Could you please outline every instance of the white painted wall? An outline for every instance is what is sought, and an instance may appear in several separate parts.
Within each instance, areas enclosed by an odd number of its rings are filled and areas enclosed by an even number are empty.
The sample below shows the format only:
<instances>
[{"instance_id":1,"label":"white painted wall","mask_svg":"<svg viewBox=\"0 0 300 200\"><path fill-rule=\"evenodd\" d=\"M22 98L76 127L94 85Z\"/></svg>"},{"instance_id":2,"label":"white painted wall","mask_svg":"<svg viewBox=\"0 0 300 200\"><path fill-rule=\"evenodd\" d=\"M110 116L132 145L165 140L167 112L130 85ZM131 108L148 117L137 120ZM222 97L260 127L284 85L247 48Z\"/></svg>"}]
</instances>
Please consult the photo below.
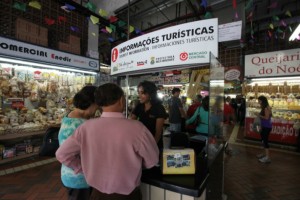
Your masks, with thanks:
<instances>
[{"instance_id":1,"label":"white painted wall","mask_svg":"<svg viewBox=\"0 0 300 200\"><path fill-rule=\"evenodd\" d=\"M97 7L98 8L104 9L104 10L108 12L108 16L114 15L114 11L119 8L125 5L127 5L128 1L129 0L91 0L91 2L93 2Z\"/></svg>"}]
</instances>

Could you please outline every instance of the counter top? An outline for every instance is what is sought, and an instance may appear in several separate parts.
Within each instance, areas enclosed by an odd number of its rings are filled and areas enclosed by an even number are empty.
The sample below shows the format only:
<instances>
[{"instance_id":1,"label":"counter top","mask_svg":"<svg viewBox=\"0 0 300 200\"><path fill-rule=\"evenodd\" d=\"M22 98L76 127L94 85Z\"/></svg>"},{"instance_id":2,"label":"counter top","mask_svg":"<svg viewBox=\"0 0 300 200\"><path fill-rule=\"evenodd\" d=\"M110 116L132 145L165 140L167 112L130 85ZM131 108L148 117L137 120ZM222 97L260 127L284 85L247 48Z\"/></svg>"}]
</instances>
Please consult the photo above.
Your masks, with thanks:
<instances>
[{"instance_id":1,"label":"counter top","mask_svg":"<svg viewBox=\"0 0 300 200\"><path fill-rule=\"evenodd\" d=\"M199 169L198 172L196 170L196 174L192 175L163 175L160 169L160 167L154 167L152 168L143 170L142 178L142 182L168 190L182 194L184 194L190 196L197 197L201 196L201 195L203 191L206 187L207 181L209 175L207 170L205 169L207 168ZM200 166L204 166L206 165L202 165Z\"/></svg>"}]
</instances>

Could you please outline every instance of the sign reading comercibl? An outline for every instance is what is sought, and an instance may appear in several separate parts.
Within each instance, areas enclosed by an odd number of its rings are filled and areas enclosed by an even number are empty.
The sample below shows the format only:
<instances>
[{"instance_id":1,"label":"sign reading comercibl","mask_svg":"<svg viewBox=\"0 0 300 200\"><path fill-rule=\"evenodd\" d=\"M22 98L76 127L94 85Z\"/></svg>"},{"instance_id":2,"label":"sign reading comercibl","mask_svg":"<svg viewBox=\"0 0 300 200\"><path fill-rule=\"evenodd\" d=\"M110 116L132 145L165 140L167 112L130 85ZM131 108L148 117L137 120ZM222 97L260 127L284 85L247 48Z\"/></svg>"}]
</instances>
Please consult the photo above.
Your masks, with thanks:
<instances>
[{"instance_id":1,"label":"sign reading comercibl","mask_svg":"<svg viewBox=\"0 0 300 200\"><path fill-rule=\"evenodd\" d=\"M209 20L204 20L178 25L152 32L130 40L119 45L112 49L111 54L111 75L129 72L146 70L146 69L166 67L209 63L209 56L211 51L218 58L218 19L207 19Z\"/></svg>"},{"instance_id":2,"label":"sign reading comercibl","mask_svg":"<svg viewBox=\"0 0 300 200\"><path fill-rule=\"evenodd\" d=\"M62 52L25 43L5 38L0 37L0 56L4 55L17 58L21 58L28 59L32 61L36 61L45 62L51 64L55 64L61 66L69 66L84 69L99 71L99 60L84 57Z\"/></svg>"},{"instance_id":3,"label":"sign reading comercibl","mask_svg":"<svg viewBox=\"0 0 300 200\"><path fill-rule=\"evenodd\" d=\"M245 56L245 77L272 77L283 76L300 75L300 48L295 49L279 51L264 53L257 54L253 54Z\"/></svg>"}]
</instances>

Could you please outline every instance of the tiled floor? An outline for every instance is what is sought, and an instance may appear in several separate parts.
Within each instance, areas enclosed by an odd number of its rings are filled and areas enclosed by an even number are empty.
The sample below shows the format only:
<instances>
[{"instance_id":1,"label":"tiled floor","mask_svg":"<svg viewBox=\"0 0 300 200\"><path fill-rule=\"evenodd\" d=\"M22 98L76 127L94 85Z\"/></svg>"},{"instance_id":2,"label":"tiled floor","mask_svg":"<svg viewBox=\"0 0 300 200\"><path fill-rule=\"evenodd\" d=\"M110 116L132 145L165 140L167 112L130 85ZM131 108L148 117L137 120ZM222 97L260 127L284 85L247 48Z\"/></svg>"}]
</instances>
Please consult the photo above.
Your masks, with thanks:
<instances>
[{"instance_id":1,"label":"tiled floor","mask_svg":"<svg viewBox=\"0 0 300 200\"><path fill-rule=\"evenodd\" d=\"M244 132L241 128L235 127L232 132L231 136L229 140L230 146L233 150L232 155L226 155L225 158L224 192L229 200L300 200L300 153L277 149L272 149L272 164L262 164L258 162L255 156L261 148L256 144L237 143L236 138ZM34 162L27 162L25 166L15 165L10 165L9 169L4 166L0 166L0 200L51 200L67 200L67 194L66 189L61 185L60 176L60 164L53 158L42 160L37 160Z\"/></svg>"}]
</instances>

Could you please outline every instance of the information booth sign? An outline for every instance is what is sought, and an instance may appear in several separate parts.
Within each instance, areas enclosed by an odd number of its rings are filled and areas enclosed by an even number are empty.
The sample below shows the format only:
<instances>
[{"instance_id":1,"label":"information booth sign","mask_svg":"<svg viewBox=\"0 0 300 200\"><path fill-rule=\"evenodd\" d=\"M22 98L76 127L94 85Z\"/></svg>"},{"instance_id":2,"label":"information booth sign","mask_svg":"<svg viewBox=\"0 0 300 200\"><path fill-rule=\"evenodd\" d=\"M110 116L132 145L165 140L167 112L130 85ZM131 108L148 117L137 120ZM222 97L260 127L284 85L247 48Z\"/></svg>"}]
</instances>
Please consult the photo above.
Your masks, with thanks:
<instances>
[{"instance_id":1,"label":"information booth sign","mask_svg":"<svg viewBox=\"0 0 300 200\"><path fill-rule=\"evenodd\" d=\"M218 57L218 19L212 19L197 21L170 27L146 34L130 40L119 45L112 49L111 54L111 75L131 74L133 73L154 70L158 71L158 67L165 70L169 67L174 68L179 67L197 65L210 62L209 57L210 52L211 52Z\"/></svg>"}]
</instances>

